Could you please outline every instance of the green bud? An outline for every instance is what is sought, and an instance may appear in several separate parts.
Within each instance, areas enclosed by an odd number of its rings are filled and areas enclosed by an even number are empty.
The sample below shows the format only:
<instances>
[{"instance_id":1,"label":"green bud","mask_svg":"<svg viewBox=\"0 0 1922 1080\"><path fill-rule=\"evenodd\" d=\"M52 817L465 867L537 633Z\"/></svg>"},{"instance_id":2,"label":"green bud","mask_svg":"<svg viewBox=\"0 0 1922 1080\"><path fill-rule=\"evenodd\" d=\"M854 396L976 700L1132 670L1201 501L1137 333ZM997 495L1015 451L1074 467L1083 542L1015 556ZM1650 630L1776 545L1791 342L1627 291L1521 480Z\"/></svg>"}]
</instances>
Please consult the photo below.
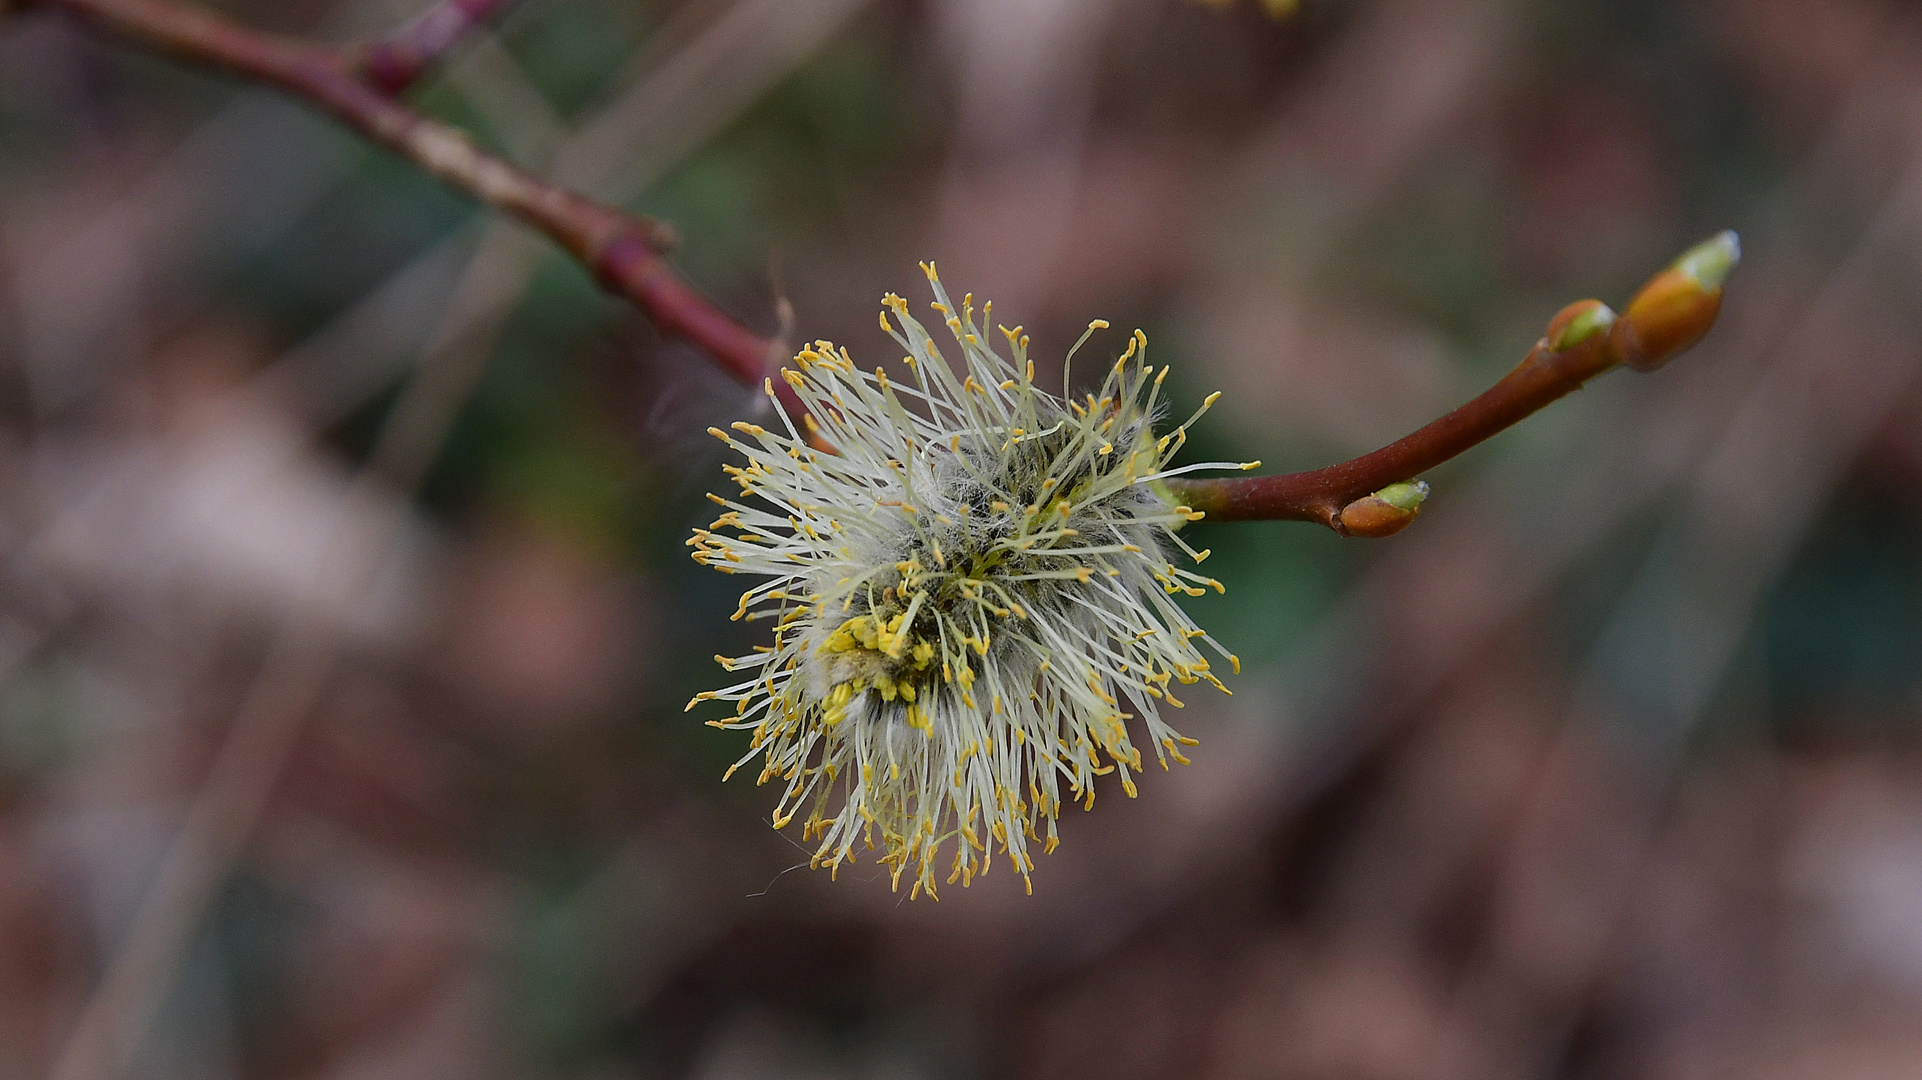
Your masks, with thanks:
<instances>
[{"instance_id":1,"label":"green bud","mask_svg":"<svg viewBox=\"0 0 1922 1080\"><path fill-rule=\"evenodd\" d=\"M1610 330L1617 319L1616 313L1606 305L1598 301L1585 301L1571 307L1555 320L1560 326L1552 328L1554 332L1548 346L1555 352L1563 352Z\"/></svg>"},{"instance_id":2,"label":"green bud","mask_svg":"<svg viewBox=\"0 0 1922 1080\"><path fill-rule=\"evenodd\" d=\"M1378 498L1398 509L1410 511L1418 509L1424 502L1430 491L1429 485L1424 481L1411 481L1390 485L1374 493L1374 497Z\"/></svg>"},{"instance_id":3,"label":"green bud","mask_svg":"<svg viewBox=\"0 0 1922 1080\"><path fill-rule=\"evenodd\" d=\"M1673 269L1706 290L1719 290L1740 260L1741 252L1739 237L1733 230L1726 230L1716 236L1688 250L1673 265Z\"/></svg>"},{"instance_id":4,"label":"green bud","mask_svg":"<svg viewBox=\"0 0 1922 1080\"><path fill-rule=\"evenodd\" d=\"M1338 516L1341 529L1347 535L1366 538L1381 538L1400 532L1415 520L1430 488L1425 482L1415 481L1390 485L1370 495L1353 501L1343 508Z\"/></svg>"}]
</instances>

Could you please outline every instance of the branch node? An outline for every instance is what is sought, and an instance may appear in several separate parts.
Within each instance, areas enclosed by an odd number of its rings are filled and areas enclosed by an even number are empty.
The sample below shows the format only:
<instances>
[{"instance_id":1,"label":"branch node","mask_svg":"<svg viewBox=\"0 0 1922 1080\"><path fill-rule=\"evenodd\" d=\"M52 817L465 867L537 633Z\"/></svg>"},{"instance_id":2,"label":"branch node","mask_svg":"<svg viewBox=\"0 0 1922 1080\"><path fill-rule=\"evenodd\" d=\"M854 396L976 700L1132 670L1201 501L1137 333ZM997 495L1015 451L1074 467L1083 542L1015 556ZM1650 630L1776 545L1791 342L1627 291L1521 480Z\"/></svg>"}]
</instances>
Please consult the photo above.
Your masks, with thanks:
<instances>
[{"instance_id":1,"label":"branch node","mask_svg":"<svg viewBox=\"0 0 1922 1080\"><path fill-rule=\"evenodd\" d=\"M348 70L387 96L397 96L415 83L474 31L499 15L513 0L441 0L388 39L366 43L347 50L343 58Z\"/></svg>"}]
</instances>

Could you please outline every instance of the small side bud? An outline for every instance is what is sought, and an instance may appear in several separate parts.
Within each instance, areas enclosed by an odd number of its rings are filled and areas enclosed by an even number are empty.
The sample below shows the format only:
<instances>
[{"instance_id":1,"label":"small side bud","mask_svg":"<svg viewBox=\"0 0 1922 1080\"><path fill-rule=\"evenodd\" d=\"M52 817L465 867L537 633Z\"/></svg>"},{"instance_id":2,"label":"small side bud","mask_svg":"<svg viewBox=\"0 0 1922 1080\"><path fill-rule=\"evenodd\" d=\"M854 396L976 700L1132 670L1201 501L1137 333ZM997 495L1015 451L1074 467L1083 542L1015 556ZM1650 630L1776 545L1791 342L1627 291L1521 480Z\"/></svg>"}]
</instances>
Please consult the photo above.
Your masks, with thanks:
<instances>
[{"instance_id":1,"label":"small side bud","mask_svg":"<svg viewBox=\"0 0 1922 1080\"><path fill-rule=\"evenodd\" d=\"M1654 371L1699 341L1715 322L1722 301L1722 286L1740 259L1740 242L1733 231L1727 231L1685 252L1674 264L1649 281L1630 303L1613 329L1613 341L1624 363L1641 371Z\"/></svg>"},{"instance_id":2,"label":"small side bud","mask_svg":"<svg viewBox=\"0 0 1922 1080\"><path fill-rule=\"evenodd\" d=\"M1340 514L1341 524L1349 535L1366 538L1379 538L1393 535L1408 526L1418 514L1429 492L1428 483L1421 481L1394 484L1347 505Z\"/></svg>"},{"instance_id":3,"label":"small side bud","mask_svg":"<svg viewBox=\"0 0 1922 1080\"><path fill-rule=\"evenodd\" d=\"M1553 352L1563 352L1609 331L1617 320L1617 314L1601 301L1590 299L1568 305L1551 320L1544 338Z\"/></svg>"}]
</instances>

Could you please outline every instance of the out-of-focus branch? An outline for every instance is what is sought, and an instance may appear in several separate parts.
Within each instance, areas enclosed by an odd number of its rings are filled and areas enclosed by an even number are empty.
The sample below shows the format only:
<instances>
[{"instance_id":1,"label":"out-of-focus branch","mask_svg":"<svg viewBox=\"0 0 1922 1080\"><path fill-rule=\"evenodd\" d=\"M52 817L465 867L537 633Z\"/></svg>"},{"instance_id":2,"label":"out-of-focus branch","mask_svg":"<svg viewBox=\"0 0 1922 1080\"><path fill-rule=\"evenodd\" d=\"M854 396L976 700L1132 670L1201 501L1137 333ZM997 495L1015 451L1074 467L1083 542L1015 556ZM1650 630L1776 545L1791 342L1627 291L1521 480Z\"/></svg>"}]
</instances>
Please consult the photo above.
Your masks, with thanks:
<instances>
[{"instance_id":1,"label":"out-of-focus branch","mask_svg":"<svg viewBox=\"0 0 1922 1080\"><path fill-rule=\"evenodd\" d=\"M1398 532L1416 517L1427 488L1410 480L1491 437L1621 363L1643 371L1653 371L1697 342L1710 329L1720 308L1723 283L1740 257L1736 234L1726 232L1694 248L1648 282L1619 317L1600 301L1584 300L1562 309L1525 359L1493 387L1452 412L1390 445L1340 464L1306 472L1267 477L1172 480L1166 484L1171 496L1212 520L1299 520L1319 522L1344 535L1379 537Z\"/></svg>"},{"instance_id":2,"label":"out-of-focus branch","mask_svg":"<svg viewBox=\"0 0 1922 1080\"><path fill-rule=\"evenodd\" d=\"M522 281L502 268L513 261L496 246L482 246L419 364L384 419L367 459L347 490L316 561L240 703L231 725L95 990L82 1010L50 1075L50 1080L115 1080L127 1074L208 909L255 835L309 718L324 699L339 662L342 646L313 615L314 591L329 581L347 581L353 594L373 588L367 572L396 541L395 520L379 528L369 508L380 491L416 491L483 370L487 340L507 306L492 295L521 289ZM477 308L493 312L493 322L476 327L472 315Z\"/></svg>"},{"instance_id":3,"label":"out-of-focus branch","mask_svg":"<svg viewBox=\"0 0 1922 1080\"><path fill-rule=\"evenodd\" d=\"M468 34L499 17L515 0L441 0L399 31L385 39L349 47L346 61L360 76L389 94L399 94L437 64Z\"/></svg>"},{"instance_id":4,"label":"out-of-focus branch","mask_svg":"<svg viewBox=\"0 0 1922 1080\"><path fill-rule=\"evenodd\" d=\"M65 11L92 25L144 46L281 89L325 111L358 132L474 198L544 233L595 274L603 285L640 308L663 333L684 338L733 376L750 385L762 380L782 351L777 344L745 327L691 287L660 257L676 239L670 226L619 209L543 179L476 146L465 134L407 107L360 74L355 62L333 47L257 31L209 11L168 0L30 0L38 6ZM498 6L467 0L464 9Z\"/></svg>"}]
</instances>

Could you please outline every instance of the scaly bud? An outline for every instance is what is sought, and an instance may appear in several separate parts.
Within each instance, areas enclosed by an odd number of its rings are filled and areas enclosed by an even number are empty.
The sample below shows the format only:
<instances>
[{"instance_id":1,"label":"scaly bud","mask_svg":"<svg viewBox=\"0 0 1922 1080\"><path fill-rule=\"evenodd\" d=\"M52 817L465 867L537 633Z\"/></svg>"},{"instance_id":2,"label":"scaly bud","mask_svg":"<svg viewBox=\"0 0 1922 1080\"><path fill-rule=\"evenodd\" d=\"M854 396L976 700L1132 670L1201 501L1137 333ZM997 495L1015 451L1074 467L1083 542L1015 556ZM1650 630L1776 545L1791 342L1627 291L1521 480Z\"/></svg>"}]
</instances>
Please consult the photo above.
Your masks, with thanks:
<instances>
[{"instance_id":1,"label":"scaly bud","mask_svg":"<svg viewBox=\"0 0 1922 1080\"><path fill-rule=\"evenodd\" d=\"M1613 342L1623 362L1641 371L1654 371L1697 342L1715 322L1722 301L1722 286L1740 258L1739 240L1734 232L1728 230L1684 253L1673 265L1649 281L1630 303L1613 329Z\"/></svg>"},{"instance_id":2,"label":"scaly bud","mask_svg":"<svg viewBox=\"0 0 1922 1080\"><path fill-rule=\"evenodd\" d=\"M1368 496L1350 503L1341 511L1340 518L1343 527L1349 535L1367 538L1380 538L1395 534L1411 523L1417 515L1429 492L1429 485L1421 480L1390 485Z\"/></svg>"},{"instance_id":3,"label":"scaly bud","mask_svg":"<svg viewBox=\"0 0 1922 1080\"><path fill-rule=\"evenodd\" d=\"M1610 330L1617 319L1616 313L1601 301L1590 299L1568 305L1551 320L1544 337L1553 352L1563 352Z\"/></svg>"}]
</instances>

